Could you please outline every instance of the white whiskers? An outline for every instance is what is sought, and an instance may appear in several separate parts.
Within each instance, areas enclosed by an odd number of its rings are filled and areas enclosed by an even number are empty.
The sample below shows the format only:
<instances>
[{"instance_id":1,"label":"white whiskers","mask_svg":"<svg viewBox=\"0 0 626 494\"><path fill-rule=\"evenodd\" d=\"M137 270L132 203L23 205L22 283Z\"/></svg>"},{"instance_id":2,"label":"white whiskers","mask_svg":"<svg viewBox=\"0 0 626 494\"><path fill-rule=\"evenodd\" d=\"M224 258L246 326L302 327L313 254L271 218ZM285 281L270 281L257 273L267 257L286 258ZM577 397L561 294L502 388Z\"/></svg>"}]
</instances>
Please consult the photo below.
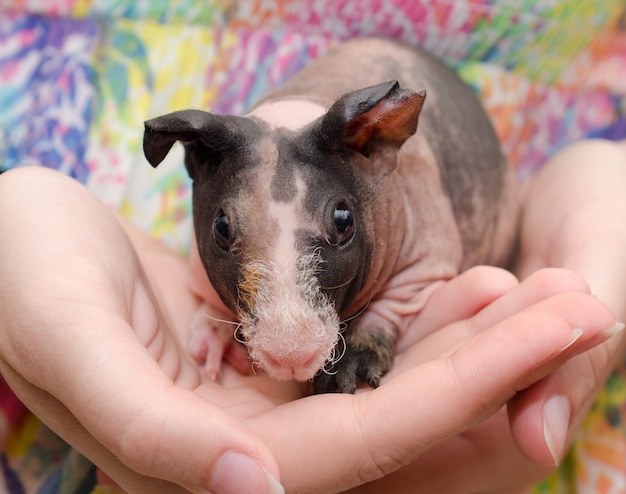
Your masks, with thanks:
<instances>
[{"instance_id":1,"label":"white whiskers","mask_svg":"<svg viewBox=\"0 0 626 494\"><path fill-rule=\"evenodd\" d=\"M370 304L372 299L370 295L370 297L365 306L355 314L341 321L340 322L340 327L342 327L341 331L345 331L346 330L349 322L357 318L361 315L366 311Z\"/></svg>"},{"instance_id":2,"label":"white whiskers","mask_svg":"<svg viewBox=\"0 0 626 494\"><path fill-rule=\"evenodd\" d=\"M218 318L210 315L204 312L201 314L214 321L227 324L238 326L242 323L236 321L232 321Z\"/></svg>"},{"instance_id":3,"label":"white whiskers","mask_svg":"<svg viewBox=\"0 0 626 494\"><path fill-rule=\"evenodd\" d=\"M233 337L236 341L240 343L245 344L245 340L240 336L241 332L240 331L242 324L241 322L233 321L222 319L215 317L203 312L202 315L213 321L221 323L235 326L233 333Z\"/></svg>"}]
</instances>

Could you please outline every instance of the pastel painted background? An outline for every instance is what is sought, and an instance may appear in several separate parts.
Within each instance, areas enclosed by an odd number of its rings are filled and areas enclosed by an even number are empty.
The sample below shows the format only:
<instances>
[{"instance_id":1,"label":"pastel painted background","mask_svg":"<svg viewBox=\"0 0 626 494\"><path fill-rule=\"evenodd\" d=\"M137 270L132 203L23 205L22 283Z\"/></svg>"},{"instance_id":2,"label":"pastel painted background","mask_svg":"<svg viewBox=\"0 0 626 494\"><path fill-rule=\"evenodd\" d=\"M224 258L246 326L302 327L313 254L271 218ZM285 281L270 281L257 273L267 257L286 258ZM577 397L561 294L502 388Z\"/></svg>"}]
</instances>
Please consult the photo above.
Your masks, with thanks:
<instances>
[{"instance_id":1,"label":"pastel painted background","mask_svg":"<svg viewBox=\"0 0 626 494\"><path fill-rule=\"evenodd\" d=\"M143 121L159 114L186 107L207 108L222 113L242 114L263 92L280 83L331 46L351 37L376 34L424 46L453 66L481 97L502 141L505 152L521 181L539 168L546 159L568 142L586 137L626 138L626 5L623 0L271 0L0 0L0 171L30 164L55 168L81 181L105 202L181 253L187 251L190 227L190 183L182 166L180 149L155 171L144 160L141 148ZM0 378L0 493L100 493L93 466L25 411ZM560 471L533 491L537 493L626 494L626 365L622 363L609 379Z\"/></svg>"}]
</instances>

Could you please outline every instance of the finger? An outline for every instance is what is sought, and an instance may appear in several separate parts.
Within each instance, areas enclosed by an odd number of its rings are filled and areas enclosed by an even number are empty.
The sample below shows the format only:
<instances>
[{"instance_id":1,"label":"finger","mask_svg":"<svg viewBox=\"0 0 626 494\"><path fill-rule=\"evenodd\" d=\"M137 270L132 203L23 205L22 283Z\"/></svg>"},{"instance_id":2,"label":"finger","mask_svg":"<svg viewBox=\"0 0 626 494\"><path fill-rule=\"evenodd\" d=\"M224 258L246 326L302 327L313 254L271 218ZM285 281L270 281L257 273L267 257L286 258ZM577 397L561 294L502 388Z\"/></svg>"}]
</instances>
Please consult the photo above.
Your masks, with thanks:
<instances>
[{"instance_id":1,"label":"finger","mask_svg":"<svg viewBox=\"0 0 626 494\"><path fill-rule=\"evenodd\" d=\"M540 380L543 367L548 373L551 362L560 355L563 348L573 348L581 334L573 331L579 324L559 314L541 311L524 311L476 335L447 357L418 365L386 382L377 389L352 396L346 395L317 395L284 405L251 423L272 448L279 462L285 486L303 492L338 491L381 477L413 461L432 446L463 431L494 413L519 390L528 385L528 374ZM584 331L588 338L605 328L606 318L585 320ZM275 420L288 425L283 432L274 430L268 425ZM311 459L304 465L298 459L303 457ZM301 490L302 483L309 486L309 490ZM570 300L574 304L580 300Z\"/></svg>"},{"instance_id":2,"label":"finger","mask_svg":"<svg viewBox=\"0 0 626 494\"><path fill-rule=\"evenodd\" d=\"M260 441L247 430L241 431L241 423L230 416L218 417L222 410L215 411L200 397L196 403L180 400L181 406L199 407L197 412L201 417L174 410L167 417L173 423L156 424L149 417L145 421L138 417L139 427L130 426L127 440L136 443L126 452L117 448L109 449L60 402L47 393L31 385L10 371L4 369L18 395L27 402L37 416L45 417L47 425L106 472L125 492L142 494L148 492L171 493L195 492L225 494L246 492L275 493L284 492L273 476L267 471L261 461L269 461L260 457L254 446ZM198 422L201 426L194 429L192 434L205 436L203 441L191 440L185 432L179 435L182 420ZM196 468L206 479L199 483L192 472ZM219 432L222 428L229 436L225 441ZM221 457L213 458L213 453L220 454L221 446L225 449ZM154 465L145 465L152 459L161 459ZM208 419L219 424L204 426ZM189 483L180 480L188 476ZM165 468L165 472L157 472L161 468Z\"/></svg>"},{"instance_id":3,"label":"finger","mask_svg":"<svg viewBox=\"0 0 626 494\"><path fill-rule=\"evenodd\" d=\"M583 278L568 270L553 268L544 268L531 275L517 287L484 308L473 320L473 324L478 328L490 326L513 314L560 293L571 292L589 293L589 287Z\"/></svg>"},{"instance_id":4,"label":"finger","mask_svg":"<svg viewBox=\"0 0 626 494\"><path fill-rule=\"evenodd\" d=\"M558 465L579 426L593 403L600 388L604 385L615 362L622 352L624 345L623 326L616 326L606 333L615 333L606 343L572 359L537 384L521 392L510 401L508 409L513 437L521 452L531 461L544 465Z\"/></svg>"},{"instance_id":5,"label":"finger","mask_svg":"<svg viewBox=\"0 0 626 494\"><path fill-rule=\"evenodd\" d=\"M100 375L94 377L100 381L87 389L90 408L76 407L74 397L62 397L72 412L103 445L132 470L146 476L164 479L194 490L200 486L216 492L228 492L226 483L237 479L244 491L270 492L271 476L278 477L278 470L269 450L242 422L190 391L176 386L166 377L150 355L140 354L140 348L133 354L129 351L120 353L120 360L111 359L110 365L117 369L109 373L105 382ZM224 458L232 457L236 452L242 471L235 475L231 472L221 473L217 470ZM120 382L124 382L124 391L120 392ZM120 342L130 348L132 342ZM125 363L130 359L135 363L131 366ZM247 479L245 468L250 471ZM99 412L93 416L93 409Z\"/></svg>"},{"instance_id":6,"label":"finger","mask_svg":"<svg viewBox=\"0 0 626 494\"><path fill-rule=\"evenodd\" d=\"M488 266L476 266L462 273L444 284L432 294L424 308L409 326L410 328L398 343L397 352L401 352L425 337L429 334L454 321L464 319L472 316L499 297L511 290L518 284L516 278L509 272L499 268Z\"/></svg>"},{"instance_id":7,"label":"finger","mask_svg":"<svg viewBox=\"0 0 626 494\"><path fill-rule=\"evenodd\" d=\"M439 329L397 356L394 365L400 369L392 368L390 375L410 365L436 358L447 352L451 351L468 339L512 315L554 295L570 291L584 293L588 292L588 287L582 278L567 270L549 268L538 271L519 285L513 284L514 280L508 280L513 287L484 307L476 306L478 310L473 312L469 309L467 319L457 320L453 308L449 312L451 321L457 321ZM448 302L453 306L456 299L472 298L477 291L459 284L460 293L452 293L455 297ZM431 311L444 312L445 306L440 309L437 299L425 307ZM506 277L502 277L502 288L506 288ZM441 316L440 321L444 321L446 316ZM413 332L412 326L408 331Z\"/></svg>"},{"instance_id":8,"label":"finger","mask_svg":"<svg viewBox=\"0 0 626 494\"><path fill-rule=\"evenodd\" d=\"M10 369L3 367L2 374L10 382L12 387L24 402L29 404L30 411L38 417L45 417L45 423L78 450L84 453L93 462L110 473L131 492L162 492L175 493L188 491L179 486L157 479L143 476L133 471L125 465L114 455L100 444L70 412L57 400L47 393L33 386L16 373Z\"/></svg>"},{"instance_id":9,"label":"finger","mask_svg":"<svg viewBox=\"0 0 626 494\"><path fill-rule=\"evenodd\" d=\"M354 494L380 493L411 494L418 492L435 493L453 493L510 494L516 492L526 492L534 484L548 477L554 468L542 467L530 462L519 452L510 434L508 418L505 409L501 409L498 413L461 434L439 444L422 455L418 460L399 470L376 481L355 489Z\"/></svg>"},{"instance_id":10,"label":"finger","mask_svg":"<svg viewBox=\"0 0 626 494\"><path fill-rule=\"evenodd\" d=\"M537 267L556 265L574 270L587 280L594 294L609 305L620 321L626 318L626 306L623 294L626 288L626 259L623 248L626 238L623 222L626 203L622 185L626 178L625 155L620 147L607 141L596 140L578 143L557 154L530 183L531 200L526 201L521 223L522 233L519 273L523 276ZM573 431L584 415L624 346L625 337L617 335L602 346L572 360L543 381L516 397L511 404L511 418L515 437L520 447L528 457L545 464L558 462ZM544 431L552 440L552 451L548 452L543 442Z\"/></svg>"},{"instance_id":11,"label":"finger","mask_svg":"<svg viewBox=\"0 0 626 494\"><path fill-rule=\"evenodd\" d=\"M105 451L120 461L122 465L113 464L114 469L107 472L123 487L133 493L128 476L129 470L145 477L165 480L195 492L200 488L214 492L273 492L279 474L275 461L266 446L240 421L191 391L175 386L143 347L132 349L133 342L118 338L111 346L104 344L82 362L65 358L62 369L52 365L46 366L46 371L58 377L59 387L51 386L54 400L65 405L62 409L45 408L37 410L46 423L62 437L98 464ZM87 445L91 448L94 442L102 447L95 452L82 449L85 443L76 439L75 421L81 425L93 440ZM18 394L31 408L39 404L31 400L32 394L22 394L19 386L7 379ZM72 371L80 378L68 381L66 373ZM228 487L229 481L238 481L238 489ZM3 375L11 375L10 369L2 365ZM108 460L105 454L103 467L106 471ZM234 458L234 466L224 461ZM116 357L110 354L117 350ZM102 359L106 355L106 365Z\"/></svg>"}]
</instances>

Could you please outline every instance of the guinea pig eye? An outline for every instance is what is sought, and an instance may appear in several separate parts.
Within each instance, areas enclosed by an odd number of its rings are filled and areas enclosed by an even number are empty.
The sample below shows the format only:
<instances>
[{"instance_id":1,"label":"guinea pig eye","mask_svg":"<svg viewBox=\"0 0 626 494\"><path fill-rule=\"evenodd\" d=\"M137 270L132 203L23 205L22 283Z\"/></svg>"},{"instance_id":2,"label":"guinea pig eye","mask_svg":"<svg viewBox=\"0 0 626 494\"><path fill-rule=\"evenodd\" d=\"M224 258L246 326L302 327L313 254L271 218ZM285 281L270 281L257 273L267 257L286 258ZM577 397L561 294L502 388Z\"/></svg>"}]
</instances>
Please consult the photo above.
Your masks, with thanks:
<instances>
[{"instance_id":1,"label":"guinea pig eye","mask_svg":"<svg viewBox=\"0 0 626 494\"><path fill-rule=\"evenodd\" d=\"M227 217L223 210L220 210L218 214L214 220L212 230L215 241L219 248L225 251L228 251L231 245L229 234L229 222Z\"/></svg>"},{"instance_id":2,"label":"guinea pig eye","mask_svg":"<svg viewBox=\"0 0 626 494\"><path fill-rule=\"evenodd\" d=\"M333 243L335 245L343 245L351 239L355 230L354 220L350 211L345 203L339 203L334 211L333 217L335 233L335 237Z\"/></svg>"}]
</instances>

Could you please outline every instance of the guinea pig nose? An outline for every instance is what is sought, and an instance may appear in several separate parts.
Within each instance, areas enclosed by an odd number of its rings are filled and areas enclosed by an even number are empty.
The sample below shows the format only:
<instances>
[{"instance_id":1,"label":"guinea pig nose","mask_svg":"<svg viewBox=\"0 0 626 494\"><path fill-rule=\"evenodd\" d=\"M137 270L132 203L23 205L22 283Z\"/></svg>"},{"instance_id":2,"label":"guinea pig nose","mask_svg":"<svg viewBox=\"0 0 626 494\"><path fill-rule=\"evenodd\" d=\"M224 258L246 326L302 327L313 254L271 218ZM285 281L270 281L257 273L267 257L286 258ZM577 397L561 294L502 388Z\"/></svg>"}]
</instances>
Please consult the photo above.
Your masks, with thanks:
<instances>
[{"instance_id":1,"label":"guinea pig nose","mask_svg":"<svg viewBox=\"0 0 626 494\"><path fill-rule=\"evenodd\" d=\"M317 352L313 351L309 352L293 352L282 357L278 358L268 352L263 351L263 357L267 363L273 367L294 369L297 368L307 368L317 359Z\"/></svg>"}]
</instances>

